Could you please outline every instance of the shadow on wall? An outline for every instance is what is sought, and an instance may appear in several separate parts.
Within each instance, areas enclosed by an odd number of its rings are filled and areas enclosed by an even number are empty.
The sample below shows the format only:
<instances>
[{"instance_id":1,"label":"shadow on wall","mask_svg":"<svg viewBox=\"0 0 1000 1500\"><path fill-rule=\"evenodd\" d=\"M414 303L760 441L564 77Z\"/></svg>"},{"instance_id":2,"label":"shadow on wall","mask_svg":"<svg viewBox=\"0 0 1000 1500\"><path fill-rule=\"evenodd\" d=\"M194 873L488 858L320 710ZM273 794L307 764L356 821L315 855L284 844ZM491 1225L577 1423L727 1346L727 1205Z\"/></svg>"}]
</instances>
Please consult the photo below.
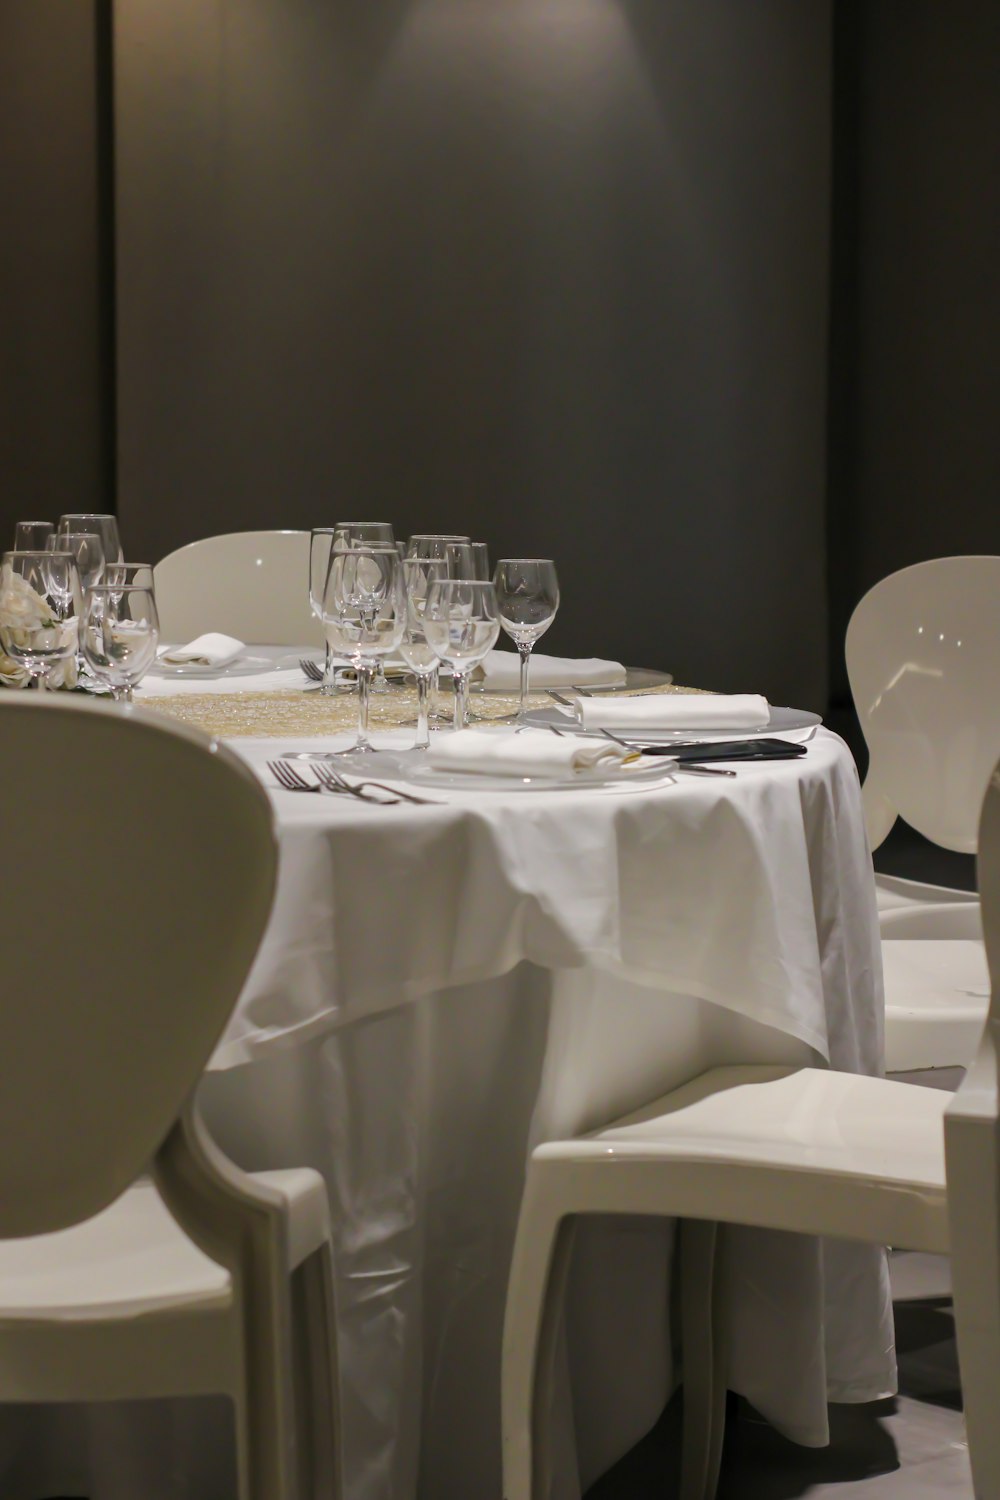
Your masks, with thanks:
<instances>
[{"instance_id":1,"label":"shadow on wall","mask_svg":"<svg viewBox=\"0 0 1000 1500\"><path fill-rule=\"evenodd\" d=\"M408 4L223 3L214 8L129 0L118 26L121 515L130 546L157 556L197 535L259 525L312 525L378 511L407 531L456 528L489 539L496 554L554 555L561 569L564 604L550 647L666 666L686 680L824 706L823 439L829 61L828 8L783 0L698 6L684 0L413 0Z\"/></svg>"}]
</instances>

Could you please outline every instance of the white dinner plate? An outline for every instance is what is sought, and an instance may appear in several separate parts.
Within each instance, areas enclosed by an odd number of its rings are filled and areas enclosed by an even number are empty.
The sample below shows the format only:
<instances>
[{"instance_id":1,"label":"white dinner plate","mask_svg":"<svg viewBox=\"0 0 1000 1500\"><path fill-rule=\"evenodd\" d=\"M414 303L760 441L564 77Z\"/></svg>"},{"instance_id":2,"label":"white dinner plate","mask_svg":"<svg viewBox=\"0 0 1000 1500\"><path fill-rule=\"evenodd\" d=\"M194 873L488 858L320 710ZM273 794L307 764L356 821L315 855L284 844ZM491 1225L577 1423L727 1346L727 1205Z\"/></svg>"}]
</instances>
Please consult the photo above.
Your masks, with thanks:
<instances>
[{"instance_id":1,"label":"white dinner plate","mask_svg":"<svg viewBox=\"0 0 1000 1500\"><path fill-rule=\"evenodd\" d=\"M663 761L621 771L599 770L545 777L476 773L435 769L427 763L426 752L410 751L381 751L376 754L354 757L349 754L337 755L337 767L349 775L360 775L373 780L390 782L397 780L414 786L462 791L543 792L597 788L640 788L666 784L672 779L672 765L664 766Z\"/></svg>"},{"instance_id":2,"label":"white dinner plate","mask_svg":"<svg viewBox=\"0 0 1000 1500\"><path fill-rule=\"evenodd\" d=\"M150 675L169 678L183 678L222 679L256 675L277 671L292 669L283 663L277 664L273 658L256 656L242 656L222 666L199 663L169 663L160 659L149 669Z\"/></svg>"},{"instance_id":3,"label":"white dinner plate","mask_svg":"<svg viewBox=\"0 0 1000 1500\"><path fill-rule=\"evenodd\" d=\"M690 742L710 742L720 740L739 740L762 736L777 735L821 725L822 717L810 711L771 705L768 725L751 729L733 727L732 725L652 731L615 730L616 734L630 743L660 745L681 741ZM527 721L537 727L571 727L576 734L601 735L601 730L595 728L584 730L577 722L572 713L554 704L550 707L527 712Z\"/></svg>"}]
</instances>

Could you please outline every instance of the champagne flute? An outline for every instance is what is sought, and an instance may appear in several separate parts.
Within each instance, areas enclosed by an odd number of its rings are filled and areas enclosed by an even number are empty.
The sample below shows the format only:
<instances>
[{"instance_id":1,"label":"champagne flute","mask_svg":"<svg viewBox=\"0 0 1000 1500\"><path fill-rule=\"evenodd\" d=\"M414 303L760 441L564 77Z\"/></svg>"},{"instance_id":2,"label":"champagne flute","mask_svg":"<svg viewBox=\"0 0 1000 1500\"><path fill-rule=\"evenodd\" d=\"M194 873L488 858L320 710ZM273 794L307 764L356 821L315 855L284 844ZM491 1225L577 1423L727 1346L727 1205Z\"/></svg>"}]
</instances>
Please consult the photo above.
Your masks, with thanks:
<instances>
[{"instance_id":1,"label":"champagne flute","mask_svg":"<svg viewBox=\"0 0 1000 1500\"><path fill-rule=\"evenodd\" d=\"M0 569L0 643L8 657L27 672L31 680L41 688L49 675L67 668L77 649L79 618L82 605L82 589L75 559L71 554L37 550L5 552Z\"/></svg>"},{"instance_id":2,"label":"champagne flute","mask_svg":"<svg viewBox=\"0 0 1000 1500\"><path fill-rule=\"evenodd\" d=\"M406 627L399 647L400 653L417 678L418 706L417 733L413 749L424 750L429 749L429 705L432 691L437 685L438 657L427 639L424 622L428 592L432 583L447 578L447 565L443 560L410 558L403 560L402 566L407 605Z\"/></svg>"},{"instance_id":3,"label":"champagne flute","mask_svg":"<svg viewBox=\"0 0 1000 1500\"><path fill-rule=\"evenodd\" d=\"M338 653L348 657L356 667L359 699L358 735L352 753L374 753L368 734L369 700L375 665L398 646L406 623L406 601L399 558L394 546L381 549L367 548L333 552L325 589L322 616L331 644Z\"/></svg>"},{"instance_id":4,"label":"champagne flute","mask_svg":"<svg viewBox=\"0 0 1000 1500\"><path fill-rule=\"evenodd\" d=\"M439 659L451 666L455 679L454 728L463 729L468 721L468 675L494 645L499 635L500 623L495 587L489 582L446 579L433 582L429 589L423 618L426 637Z\"/></svg>"},{"instance_id":5,"label":"champagne flute","mask_svg":"<svg viewBox=\"0 0 1000 1500\"><path fill-rule=\"evenodd\" d=\"M558 609L560 597L554 561L546 559L505 559L498 563L494 579L502 628L513 640L520 656L520 696L517 725L525 725L528 689L530 654L536 642L550 626Z\"/></svg>"},{"instance_id":6,"label":"champagne flute","mask_svg":"<svg viewBox=\"0 0 1000 1500\"><path fill-rule=\"evenodd\" d=\"M109 686L115 701L132 703L134 686L141 680L155 660L159 634L159 623L154 594L151 589L132 584L98 585L90 590L85 607L82 646L84 659L95 677Z\"/></svg>"},{"instance_id":7,"label":"champagne flute","mask_svg":"<svg viewBox=\"0 0 1000 1500\"><path fill-rule=\"evenodd\" d=\"M446 549L449 576L455 579L489 581L491 574L487 544L482 542L449 542Z\"/></svg>"}]
</instances>

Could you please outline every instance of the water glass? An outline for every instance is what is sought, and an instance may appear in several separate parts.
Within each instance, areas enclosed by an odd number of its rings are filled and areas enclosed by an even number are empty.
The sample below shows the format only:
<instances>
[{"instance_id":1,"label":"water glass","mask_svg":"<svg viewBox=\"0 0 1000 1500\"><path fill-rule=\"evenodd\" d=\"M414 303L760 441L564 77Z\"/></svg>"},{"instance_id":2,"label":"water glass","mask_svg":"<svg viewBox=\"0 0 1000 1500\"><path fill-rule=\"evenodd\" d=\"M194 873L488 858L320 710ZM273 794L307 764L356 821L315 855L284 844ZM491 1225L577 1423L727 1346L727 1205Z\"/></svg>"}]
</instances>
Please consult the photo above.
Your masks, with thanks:
<instances>
[{"instance_id":1,"label":"water glass","mask_svg":"<svg viewBox=\"0 0 1000 1500\"><path fill-rule=\"evenodd\" d=\"M446 551L449 576L455 579L482 581L490 581L491 575L490 564L487 544L482 542L453 542L448 544Z\"/></svg>"},{"instance_id":2,"label":"water glass","mask_svg":"<svg viewBox=\"0 0 1000 1500\"><path fill-rule=\"evenodd\" d=\"M94 676L109 687L116 701L131 703L134 688L155 661L159 634L159 622L154 594L151 589L132 584L97 585L89 592L84 613L82 648L84 659Z\"/></svg>"},{"instance_id":3,"label":"water glass","mask_svg":"<svg viewBox=\"0 0 1000 1500\"><path fill-rule=\"evenodd\" d=\"M399 645L406 623L406 601L399 558L394 546L380 550L371 548L333 551L325 588L322 616L330 644L338 655L346 656L355 666L358 678L359 712L357 743L350 749L355 753L374 753L368 737L369 701L375 666Z\"/></svg>"},{"instance_id":4,"label":"water glass","mask_svg":"<svg viewBox=\"0 0 1000 1500\"><path fill-rule=\"evenodd\" d=\"M408 558L402 564L407 606L406 626L399 648L400 654L417 679L418 705L417 734L413 749L424 750L429 749L429 711L431 695L437 684L438 656L427 639L424 622L428 592L433 582L448 578L447 565L443 560Z\"/></svg>"},{"instance_id":5,"label":"water glass","mask_svg":"<svg viewBox=\"0 0 1000 1500\"><path fill-rule=\"evenodd\" d=\"M312 613L322 621L326 584L337 534L335 528L312 528L310 539L309 570L309 600ZM324 673L321 692L326 695L332 695L337 691L334 676L335 669L329 641L326 639Z\"/></svg>"},{"instance_id":6,"label":"water glass","mask_svg":"<svg viewBox=\"0 0 1000 1500\"><path fill-rule=\"evenodd\" d=\"M75 683L75 664L82 590L76 563L71 554L37 550L5 552L0 569L0 645L15 666L40 687L48 680L54 686Z\"/></svg>"},{"instance_id":7,"label":"water glass","mask_svg":"<svg viewBox=\"0 0 1000 1500\"><path fill-rule=\"evenodd\" d=\"M454 728L464 728L468 719L468 688L469 674L494 646L499 634L500 622L495 589L493 583L447 579L432 583L428 592L424 615L424 627L427 639L439 659L451 667L455 680Z\"/></svg>"},{"instance_id":8,"label":"water glass","mask_svg":"<svg viewBox=\"0 0 1000 1500\"><path fill-rule=\"evenodd\" d=\"M55 529L52 523L47 521L18 521L15 527L14 551L27 551L44 550L48 539Z\"/></svg>"},{"instance_id":9,"label":"water glass","mask_svg":"<svg viewBox=\"0 0 1000 1500\"><path fill-rule=\"evenodd\" d=\"M524 725L526 717L530 655L535 643L551 625L558 609L560 597L554 561L547 559L506 559L498 563L494 578L502 628L513 639L520 657L520 697L517 723Z\"/></svg>"}]
</instances>

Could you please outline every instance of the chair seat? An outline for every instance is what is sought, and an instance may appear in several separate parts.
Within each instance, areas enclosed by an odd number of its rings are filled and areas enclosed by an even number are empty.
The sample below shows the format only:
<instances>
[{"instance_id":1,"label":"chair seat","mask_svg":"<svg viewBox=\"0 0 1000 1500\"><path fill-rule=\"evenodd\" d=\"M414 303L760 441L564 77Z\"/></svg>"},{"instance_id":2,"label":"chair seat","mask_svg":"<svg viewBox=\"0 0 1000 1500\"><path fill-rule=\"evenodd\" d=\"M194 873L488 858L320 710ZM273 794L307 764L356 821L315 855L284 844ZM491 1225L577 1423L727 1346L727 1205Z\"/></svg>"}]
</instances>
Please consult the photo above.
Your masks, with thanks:
<instances>
[{"instance_id":1,"label":"chair seat","mask_svg":"<svg viewBox=\"0 0 1000 1500\"><path fill-rule=\"evenodd\" d=\"M949 905L957 903L964 904L976 900L974 893L958 889L938 886L894 876L876 873L875 880L877 903L879 912L893 911L915 905Z\"/></svg>"},{"instance_id":2,"label":"chair seat","mask_svg":"<svg viewBox=\"0 0 1000 1500\"><path fill-rule=\"evenodd\" d=\"M938 1067L967 1067L974 1056L988 1011L990 987L984 944L976 939L895 938L885 937L882 944L886 1007L886 1069L891 1072Z\"/></svg>"},{"instance_id":3,"label":"chair seat","mask_svg":"<svg viewBox=\"0 0 1000 1500\"><path fill-rule=\"evenodd\" d=\"M713 1069L630 1115L582 1139L541 1145L534 1154L534 1162L624 1165L654 1164L665 1195L661 1212L862 1238L926 1249L947 1247L943 1114L952 1096L944 1091L824 1070L740 1066ZM670 1180L669 1163L697 1165L697 1172ZM871 1192L872 1180L893 1191Z\"/></svg>"},{"instance_id":4,"label":"chair seat","mask_svg":"<svg viewBox=\"0 0 1000 1500\"><path fill-rule=\"evenodd\" d=\"M78 1226L49 1234L0 1242L0 1322L132 1318L186 1306L206 1311L229 1306L230 1274L196 1247L171 1217L152 1182L144 1179L134 1185L104 1211ZM288 1205L291 1266L296 1266L326 1238L327 1207L322 1177L307 1168L254 1174L253 1179L280 1192Z\"/></svg>"}]
</instances>

